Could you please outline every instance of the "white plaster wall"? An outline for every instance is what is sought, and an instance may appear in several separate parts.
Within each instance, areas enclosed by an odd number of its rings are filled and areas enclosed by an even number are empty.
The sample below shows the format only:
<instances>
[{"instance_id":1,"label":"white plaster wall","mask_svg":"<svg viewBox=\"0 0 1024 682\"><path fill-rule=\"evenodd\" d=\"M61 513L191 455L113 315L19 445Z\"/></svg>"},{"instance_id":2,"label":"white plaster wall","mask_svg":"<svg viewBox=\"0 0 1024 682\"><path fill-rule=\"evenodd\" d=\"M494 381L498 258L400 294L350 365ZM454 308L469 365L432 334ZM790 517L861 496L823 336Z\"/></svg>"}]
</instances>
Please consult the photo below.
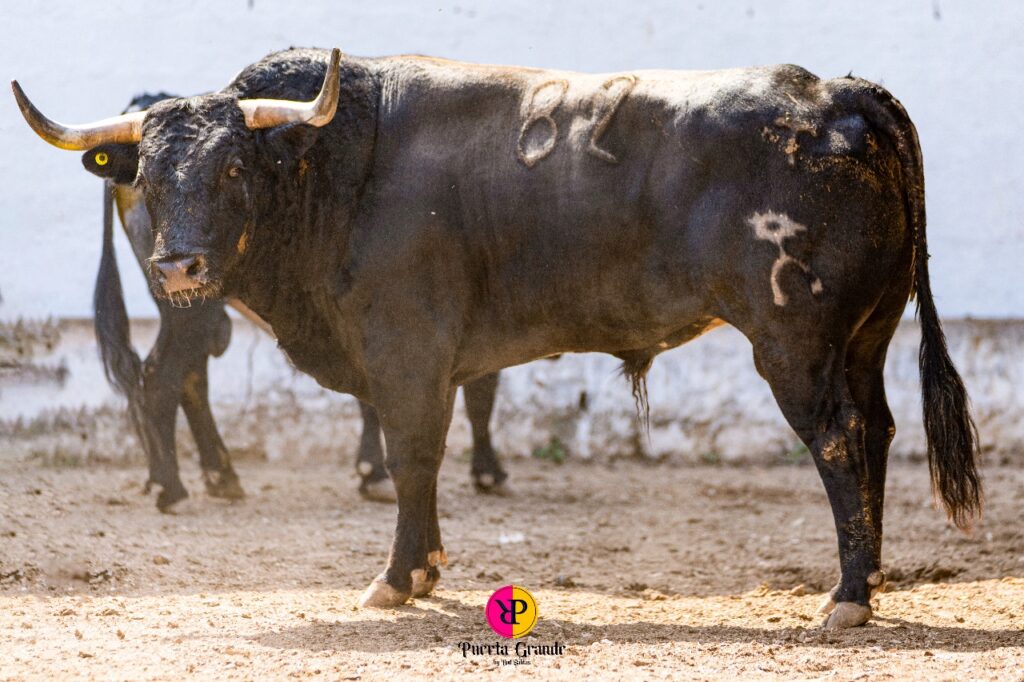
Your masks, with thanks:
<instances>
[{"instance_id":1,"label":"white plaster wall","mask_svg":"<svg viewBox=\"0 0 1024 682\"><path fill-rule=\"evenodd\" d=\"M727 326L657 358L648 378L652 425L648 436L638 421L627 381L619 372L620 361L601 354L568 355L555 362L540 361L504 370L491 426L496 447L505 457L525 456L557 439L570 457L602 461L616 457L641 455L678 462L772 462L806 458L797 438L782 417L767 385L754 370L749 342L737 331ZM319 387L311 378L292 369L269 337L241 319L235 323L232 342L225 356L210 361L211 401L226 442L234 451L259 450L272 459L306 460L325 457L352 463L362 422L354 399ZM58 448L101 447L104 456L115 459L140 453L134 438L125 438L126 419L112 431L96 416L111 406L120 414L123 405L104 381L90 325L86 320L62 323L61 340L52 351L38 350L32 361L44 367L63 366L68 370L64 384L0 375L0 460ZM949 321L945 326L952 356L970 393L981 440L990 463L1008 459L1019 463L1024 452L1024 365L1019 359L1024 342L1024 321ZM925 453L917 356L921 334L914 321L902 323L889 350L885 376L889 403L898 427L892 453L898 458ZM448 441L449 453L461 453L472 443L460 396ZM150 347L157 325L143 321L133 325L133 340L142 348ZM58 413L57 424L71 422L76 428L52 426L53 413ZM4 439L4 435L24 432L34 437ZM53 441L41 443L37 436L48 431ZM27 429L11 427L19 420Z\"/></svg>"},{"instance_id":2,"label":"white plaster wall","mask_svg":"<svg viewBox=\"0 0 1024 682\"><path fill-rule=\"evenodd\" d=\"M651 67L710 68L784 62L798 63L825 77L851 72L884 83L902 99L919 127L925 154L933 285L944 316L1024 316L1024 276L1020 264L1024 251L1024 135L1020 134L1024 104L1024 5L1011 1L908 0L904 2L785 0L707 0L701 2L590 0L476 2L472 0L382 0L375 2L236 0L218 1L47 0L0 3L0 76L18 79L41 108L59 120L86 121L118 112L134 94L147 89L191 93L222 87L241 67L270 51L294 45L338 46L352 54L428 53L456 59L601 71ZM0 317L87 316L100 244L100 182L81 169L77 154L58 151L40 142L22 122L11 96L0 94ZM132 266L125 278L132 315L155 314L138 271ZM120 262L132 264L125 241L119 236Z\"/></svg>"}]
</instances>

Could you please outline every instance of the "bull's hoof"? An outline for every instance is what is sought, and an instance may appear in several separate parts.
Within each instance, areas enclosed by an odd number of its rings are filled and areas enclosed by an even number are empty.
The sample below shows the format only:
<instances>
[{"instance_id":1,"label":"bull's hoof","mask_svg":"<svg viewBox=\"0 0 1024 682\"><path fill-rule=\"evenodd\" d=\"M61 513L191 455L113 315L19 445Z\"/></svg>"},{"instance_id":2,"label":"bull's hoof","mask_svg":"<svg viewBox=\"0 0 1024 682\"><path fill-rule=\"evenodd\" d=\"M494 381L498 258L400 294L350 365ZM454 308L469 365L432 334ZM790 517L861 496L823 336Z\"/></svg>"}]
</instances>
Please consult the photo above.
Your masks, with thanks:
<instances>
[{"instance_id":1,"label":"bull's hoof","mask_svg":"<svg viewBox=\"0 0 1024 682\"><path fill-rule=\"evenodd\" d=\"M400 592L384 581L378 579L373 581L360 598L358 603L360 608L392 608L403 605L410 598L411 594Z\"/></svg>"},{"instance_id":2,"label":"bull's hoof","mask_svg":"<svg viewBox=\"0 0 1024 682\"><path fill-rule=\"evenodd\" d=\"M163 513L178 513L182 502L188 497L188 492L178 481L177 484L161 489L157 497L156 505L159 511Z\"/></svg>"},{"instance_id":3,"label":"bull's hoof","mask_svg":"<svg viewBox=\"0 0 1024 682\"><path fill-rule=\"evenodd\" d=\"M206 489L208 494L213 497L231 500L237 500L244 499L246 495L244 490L241 486L237 474L232 470L220 472L210 472L204 478Z\"/></svg>"},{"instance_id":4,"label":"bull's hoof","mask_svg":"<svg viewBox=\"0 0 1024 682\"><path fill-rule=\"evenodd\" d=\"M165 514L174 516L194 514L197 510L196 504L193 497L186 497L176 502L166 509L161 509L161 512Z\"/></svg>"},{"instance_id":5,"label":"bull's hoof","mask_svg":"<svg viewBox=\"0 0 1024 682\"><path fill-rule=\"evenodd\" d=\"M440 580L440 572L434 565L427 569L416 569L411 572L412 582L412 596L418 598L425 597L431 594Z\"/></svg>"},{"instance_id":6,"label":"bull's hoof","mask_svg":"<svg viewBox=\"0 0 1024 682\"><path fill-rule=\"evenodd\" d=\"M870 606L851 602L837 602L823 622L821 628L826 629L845 629L863 625L869 621L872 616L872 610Z\"/></svg>"},{"instance_id":7,"label":"bull's hoof","mask_svg":"<svg viewBox=\"0 0 1024 682\"><path fill-rule=\"evenodd\" d=\"M364 481L359 490L362 497L367 500L371 501L387 503L393 503L397 502L397 496L394 485L390 478L386 478L373 481Z\"/></svg>"},{"instance_id":8,"label":"bull's hoof","mask_svg":"<svg viewBox=\"0 0 1024 682\"><path fill-rule=\"evenodd\" d=\"M481 494L488 494L503 497L508 497L512 495L512 490L507 481L507 476L497 479L491 474L481 474L474 477L474 487L477 492Z\"/></svg>"}]
</instances>

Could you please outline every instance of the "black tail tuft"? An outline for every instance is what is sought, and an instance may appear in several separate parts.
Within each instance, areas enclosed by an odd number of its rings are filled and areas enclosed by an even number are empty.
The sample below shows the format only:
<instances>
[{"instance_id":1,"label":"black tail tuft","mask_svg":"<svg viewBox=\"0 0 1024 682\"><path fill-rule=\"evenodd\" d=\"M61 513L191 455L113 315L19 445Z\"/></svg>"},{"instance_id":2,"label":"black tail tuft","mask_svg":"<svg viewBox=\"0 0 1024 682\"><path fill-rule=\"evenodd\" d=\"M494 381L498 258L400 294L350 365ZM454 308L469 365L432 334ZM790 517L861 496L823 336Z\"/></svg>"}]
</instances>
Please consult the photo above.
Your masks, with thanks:
<instances>
[{"instance_id":1,"label":"black tail tuft","mask_svg":"<svg viewBox=\"0 0 1024 682\"><path fill-rule=\"evenodd\" d=\"M976 462L979 450L977 430L970 413L969 401L964 384L952 362L930 288L926 231L923 166L916 129L900 103L881 87L868 84L873 91L866 104L876 122L887 134L898 151L905 190L904 197L908 225L912 231L914 250L914 287L922 336L919 357L928 458L933 488L951 520L960 528L967 529L981 513L983 494Z\"/></svg>"},{"instance_id":2,"label":"black tail tuft","mask_svg":"<svg viewBox=\"0 0 1024 682\"><path fill-rule=\"evenodd\" d=\"M113 242L113 209L115 186L111 181L104 181L104 217L101 259L94 292L94 326L105 375L117 392L127 398L129 418L146 453L150 471L150 482L163 485L158 432L146 413L142 363L131 344L129 320L125 306Z\"/></svg>"},{"instance_id":3,"label":"black tail tuft","mask_svg":"<svg viewBox=\"0 0 1024 682\"><path fill-rule=\"evenodd\" d=\"M650 432L650 413L646 380L646 376L652 365L654 356L648 353L638 352L617 354L623 361L621 373L631 381L632 393L636 406L638 419L643 426L646 432Z\"/></svg>"},{"instance_id":4,"label":"black tail tuft","mask_svg":"<svg viewBox=\"0 0 1024 682\"><path fill-rule=\"evenodd\" d=\"M950 519L960 528L969 528L974 518L980 517L982 505L982 486L976 467L978 444L977 430L969 409L969 402L964 384L952 363L931 294L927 268L927 253L923 245L916 255L915 274L917 293L917 310L922 336L919 359L923 398L924 423L927 439L929 464L932 482Z\"/></svg>"}]
</instances>

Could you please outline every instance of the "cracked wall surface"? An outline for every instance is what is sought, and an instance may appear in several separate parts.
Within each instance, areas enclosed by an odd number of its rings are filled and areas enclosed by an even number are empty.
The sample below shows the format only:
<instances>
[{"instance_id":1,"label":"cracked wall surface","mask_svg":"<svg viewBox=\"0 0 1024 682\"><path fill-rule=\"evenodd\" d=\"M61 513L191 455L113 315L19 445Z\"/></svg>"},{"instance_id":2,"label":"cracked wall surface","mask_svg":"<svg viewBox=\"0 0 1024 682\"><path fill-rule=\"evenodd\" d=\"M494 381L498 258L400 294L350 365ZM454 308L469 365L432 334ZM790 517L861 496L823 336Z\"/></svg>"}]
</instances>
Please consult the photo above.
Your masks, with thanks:
<instances>
[{"instance_id":1,"label":"cracked wall surface","mask_svg":"<svg viewBox=\"0 0 1024 682\"><path fill-rule=\"evenodd\" d=\"M526 456L557 441L568 457L598 460L637 456L684 462L772 463L804 460L807 454L783 420L765 382L754 371L749 342L733 328L724 327L658 357L648 377L651 428L649 436L641 429L627 380L619 374L619 360L602 354L567 355L556 361L541 360L504 371L492 425L496 449L505 457ZM361 423L354 399L324 390L308 377L295 372L268 337L244 320L234 320L233 341L224 357L210 360L210 383L214 410L227 444L234 452L272 459L353 461ZM127 432L121 406L103 378L89 321L61 322L58 343L32 352L33 362L67 368L61 381L34 375L0 378L0 457L113 461L141 461L141 451ZM953 358L969 389L982 442L989 459L1024 461L1024 363L1018 361L1024 342L1024 322L947 321L945 325ZM917 359L919 331L915 322L903 323L890 349L886 370L887 392L898 430L892 447L895 458L924 455ZM460 396L448 441L449 456L460 456L471 443ZM151 320L133 324L133 340L147 348L157 328ZM178 437L185 453L192 446L190 437Z\"/></svg>"}]
</instances>

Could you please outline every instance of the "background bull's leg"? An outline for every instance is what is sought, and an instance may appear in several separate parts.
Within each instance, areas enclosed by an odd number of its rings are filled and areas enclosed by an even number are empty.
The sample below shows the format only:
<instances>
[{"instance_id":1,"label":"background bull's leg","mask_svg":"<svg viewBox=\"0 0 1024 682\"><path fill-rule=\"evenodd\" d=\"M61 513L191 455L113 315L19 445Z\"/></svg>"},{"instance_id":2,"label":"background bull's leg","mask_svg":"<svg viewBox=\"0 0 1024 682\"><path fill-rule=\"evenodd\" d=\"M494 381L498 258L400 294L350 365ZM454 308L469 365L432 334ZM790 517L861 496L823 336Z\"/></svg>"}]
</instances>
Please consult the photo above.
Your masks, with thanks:
<instances>
[{"instance_id":1,"label":"background bull's leg","mask_svg":"<svg viewBox=\"0 0 1024 682\"><path fill-rule=\"evenodd\" d=\"M836 604L825 622L826 627L850 627L863 624L872 616L869 601L871 588L880 585L884 577L880 571L880 522L873 517L880 504L870 476L865 445L866 419L854 399L846 382L845 343L820 339L816 341L820 348L808 348L805 336L801 343L795 339L788 342L762 338L757 341L756 351L758 368L769 383L786 419L810 450L829 497L837 530L841 572L841 579L833 595Z\"/></svg>"},{"instance_id":2,"label":"background bull's leg","mask_svg":"<svg viewBox=\"0 0 1024 682\"><path fill-rule=\"evenodd\" d=\"M443 456L445 438L451 417L456 387L446 387L445 394L433 398L430 391L391 397L377 402L387 444L386 466L395 484L398 506L398 519L393 543L386 570L373 581L360 600L361 606L386 607L401 605L411 596L425 596L433 589L440 577L439 566L446 561L437 515L437 476ZM421 399L410 399L410 395L423 395Z\"/></svg>"},{"instance_id":3,"label":"background bull's leg","mask_svg":"<svg viewBox=\"0 0 1024 682\"><path fill-rule=\"evenodd\" d=\"M359 401L363 424L359 448L357 455L356 468L361 480L359 489L360 495L369 500L384 502L394 502L396 498L395 490L384 465L384 451L381 440L380 422L377 412L374 407L362 401Z\"/></svg>"},{"instance_id":4,"label":"background bull's leg","mask_svg":"<svg viewBox=\"0 0 1024 682\"><path fill-rule=\"evenodd\" d=\"M246 495L233 468L229 453L219 433L209 404L207 363L209 356L203 355L195 359L195 364L187 370L184 377L181 404L198 449L200 462L207 491L211 496L229 499L241 499Z\"/></svg>"},{"instance_id":5,"label":"background bull's leg","mask_svg":"<svg viewBox=\"0 0 1024 682\"><path fill-rule=\"evenodd\" d=\"M509 476L502 467L491 443L489 422L493 411L500 375L496 372L484 376L463 386L467 414L472 428L473 446L471 473L477 492L492 492L500 495L508 491L504 484Z\"/></svg>"},{"instance_id":6,"label":"background bull's leg","mask_svg":"<svg viewBox=\"0 0 1024 682\"><path fill-rule=\"evenodd\" d=\"M186 376L203 368L202 376L198 378L198 396L206 396L205 366L208 354L220 354L226 348L230 335L228 320L220 304L204 304L185 309L178 309L161 302L159 306L161 317L161 325L157 340L144 364L143 375L143 396L147 418L147 431L152 432L157 454L153 481L163 487L157 499L158 508L165 511L188 495L179 477L175 438L175 427L178 406L184 401ZM221 466L220 455L214 447L206 451L209 463L215 458L217 467ZM202 401L209 410L207 401L194 400L189 408ZM204 439L197 435L197 445L203 446ZM193 416L203 417L198 411ZM217 442L223 448L218 435ZM212 415L208 417L212 426Z\"/></svg>"},{"instance_id":7,"label":"background bull's leg","mask_svg":"<svg viewBox=\"0 0 1024 682\"><path fill-rule=\"evenodd\" d=\"M476 489L484 493L506 494L509 490L504 484L508 477L501 465L491 443L489 423L493 410L500 374L492 373L463 386L466 408L472 430L473 446L471 473ZM384 465L384 453L380 437L379 420L376 409L360 400L360 407L363 419L363 426L356 467L361 479L359 491L364 498L376 501L392 502L396 500L395 492Z\"/></svg>"},{"instance_id":8,"label":"background bull's leg","mask_svg":"<svg viewBox=\"0 0 1024 682\"><path fill-rule=\"evenodd\" d=\"M161 487L157 500L157 508L167 512L174 504L189 496L179 477L175 440L175 423L180 397L185 364L183 347L172 342L173 334L167 330L170 325L167 317L162 316L160 332L157 341L143 364L143 396L146 431L152 450L149 454L151 461L151 481Z\"/></svg>"}]
</instances>

